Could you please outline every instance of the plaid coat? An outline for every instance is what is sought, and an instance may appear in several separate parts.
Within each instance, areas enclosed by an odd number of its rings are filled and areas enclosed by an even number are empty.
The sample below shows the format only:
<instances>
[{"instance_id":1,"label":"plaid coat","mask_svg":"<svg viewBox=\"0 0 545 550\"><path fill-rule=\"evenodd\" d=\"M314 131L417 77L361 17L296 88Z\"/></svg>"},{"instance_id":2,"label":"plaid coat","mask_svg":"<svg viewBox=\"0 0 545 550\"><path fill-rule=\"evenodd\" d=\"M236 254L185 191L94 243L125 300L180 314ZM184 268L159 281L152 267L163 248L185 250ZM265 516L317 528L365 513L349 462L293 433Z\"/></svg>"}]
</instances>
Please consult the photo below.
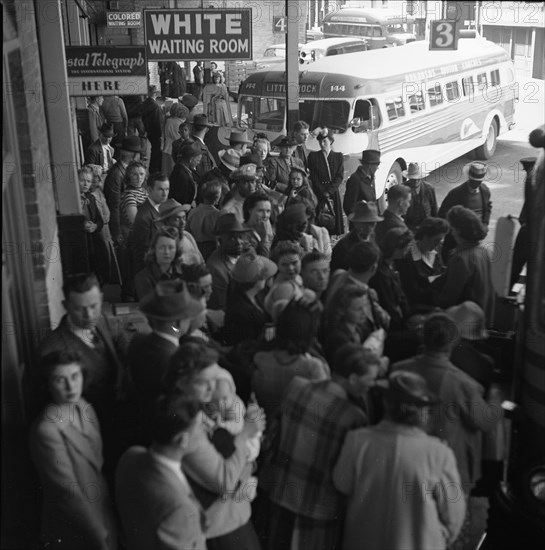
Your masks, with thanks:
<instances>
[{"instance_id":1,"label":"plaid coat","mask_svg":"<svg viewBox=\"0 0 545 550\"><path fill-rule=\"evenodd\" d=\"M260 485L269 495L270 500L296 514L315 520L334 520L342 511L343 497L334 487L332 479L332 471L341 449L347 432L366 425L367 419L363 411L349 400L343 388L334 382L329 380L314 383L300 377L295 377L289 387L282 408L279 448L260 476Z\"/></svg>"}]
</instances>

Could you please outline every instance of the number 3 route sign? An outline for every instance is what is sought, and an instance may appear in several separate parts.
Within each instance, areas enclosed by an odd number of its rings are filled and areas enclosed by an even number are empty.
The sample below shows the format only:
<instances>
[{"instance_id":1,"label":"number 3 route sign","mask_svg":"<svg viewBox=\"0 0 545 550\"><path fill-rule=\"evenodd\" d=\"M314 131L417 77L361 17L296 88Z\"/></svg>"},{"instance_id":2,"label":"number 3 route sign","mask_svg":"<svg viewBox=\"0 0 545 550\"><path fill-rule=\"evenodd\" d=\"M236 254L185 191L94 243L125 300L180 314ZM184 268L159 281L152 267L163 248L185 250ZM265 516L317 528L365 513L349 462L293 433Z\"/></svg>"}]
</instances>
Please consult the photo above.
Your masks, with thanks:
<instances>
[{"instance_id":1,"label":"number 3 route sign","mask_svg":"<svg viewBox=\"0 0 545 550\"><path fill-rule=\"evenodd\" d=\"M286 33L287 31L287 24L286 17L284 16L273 16L273 33Z\"/></svg>"},{"instance_id":2,"label":"number 3 route sign","mask_svg":"<svg viewBox=\"0 0 545 550\"><path fill-rule=\"evenodd\" d=\"M429 50L457 50L458 35L456 22L449 20L436 20L430 22L430 43Z\"/></svg>"}]
</instances>

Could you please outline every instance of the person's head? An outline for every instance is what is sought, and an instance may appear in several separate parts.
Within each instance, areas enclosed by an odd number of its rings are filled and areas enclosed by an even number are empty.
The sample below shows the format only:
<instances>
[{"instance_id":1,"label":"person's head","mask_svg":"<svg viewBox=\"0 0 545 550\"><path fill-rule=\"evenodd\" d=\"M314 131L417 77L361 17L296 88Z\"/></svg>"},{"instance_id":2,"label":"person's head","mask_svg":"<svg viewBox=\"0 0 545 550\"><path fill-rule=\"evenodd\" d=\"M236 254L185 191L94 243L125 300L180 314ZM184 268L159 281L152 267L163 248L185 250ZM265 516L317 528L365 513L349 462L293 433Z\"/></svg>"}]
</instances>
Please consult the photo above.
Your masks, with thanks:
<instances>
[{"instance_id":1,"label":"person's head","mask_svg":"<svg viewBox=\"0 0 545 550\"><path fill-rule=\"evenodd\" d=\"M73 350L67 349L54 351L49 353L42 358L40 368L40 374L42 378L43 388L46 390L54 404L59 405L79 402L84 389L85 377L81 355Z\"/></svg>"},{"instance_id":2,"label":"person's head","mask_svg":"<svg viewBox=\"0 0 545 550\"><path fill-rule=\"evenodd\" d=\"M410 162L408 166L406 174L407 182L406 180L406 185L414 189L418 189L424 175L419 163L417 162Z\"/></svg>"},{"instance_id":3,"label":"person's head","mask_svg":"<svg viewBox=\"0 0 545 550\"><path fill-rule=\"evenodd\" d=\"M311 307L304 305L299 301L291 300L281 312L276 322L276 347L284 350L294 355L306 353L312 345L316 335L319 324L320 315L315 312Z\"/></svg>"},{"instance_id":4,"label":"person's head","mask_svg":"<svg viewBox=\"0 0 545 550\"><path fill-rule=\"evenodd\" d=\"M487 167L484 163L480 162L472 162L468 167L468 184L472 189L476 189L479 187L486 177Z\"/></svg>"},{"instance_id":5,"label":"person's head","mask_svg":"<svg viewBox=\"0 0 545 550\"><path fill-rule=\"evenodd\" d=\"M308 220L308 224L314 224L315 220L316 211L315 207L311 201L307 198L298 194L290 199L290 206L298 204L304 205L306 212L306 216ZM307 233L309 229L307 225ZM302 228L302 222L301 225Z\"/></svg>"},{"instance_id":6,"label":"person's head","mask_svg":"<svg viewBox=\"0 0 545 550\"><path fill-rule=\"evenodd\" d=\"M190 320L190 324L187 333L191 334L195 330L203 328L206 322L207 316L207 299L205 295L205 292L201 286L197 283L188 283L186 282L188 290L191 296L197 301L201 304L202 310L201 312ZM183 264L182 269L183 271Z\"/></svg>"},{"instance_id":7,"label":"person's head","mask_svg":"<svg viewBox=\"0 0 545 550\"><path fill-rule=\"evenodd\" d=\"M365 395L369 389L373 386L380 370L381 364L380 359L376 353L363 348L361 344L351 343L346 343L334 354L332 373L337 380L342 379L343 381L342 385L350 395L357 397Z\"/></svg>"},{"instance_id":8,"label":"person's head","mask_svg":"<svg viewBox=\"0 0 545 550\"><path fill-rule=\"evenodd\" d=\"M292 167L289 174L289 183L296 189L297 189L308 183L308 179L304 170L297 167Z\"/></svg>"},{"instance_id":9,"label":"person's head","mask_svg":"<svg viewBox=\"0 0 545 550\"><path fill-rule=\"evenodd\" d=\"M246 236L249 230L243 227L239 220L236 217L234 213L227 213L220 216L217 221L214 231L214 234L219 237L219 247L222 253L228 256L238 257L242 253L246 239Z\"/></svg>"},{"instance_id":10,"label":"person's head","mask_svg":"<svg viewBox=\"0 0 545 550\"><path fill-rule=\"evenodd\" d=\"M217 71L218 68L217 63L212 61L210 64L210 70L213 71Z\"/></svg>"},{"instance_id":11,"label":"person's head","mask_svg":"<svg viewBox=\"0 0 545 550\"><path fill-rule=\"evenodd\" d=\"M296 203L288 206L277 219L277 233L279 237L287 238L298 241L308 228L309 220L309 216L306 205L301 203Z\"/></svg>"},{"instance_id":12,"label":"person's head","mask_svg":"<svg viewBox=\"0 0 545 550\"><path fill-rule=\"evenodd\" d=\"M89 105L93 105L99 107L104 103L104 98L101 94L97 96L91 96L87 98L88 102Z\"/></svg>"},{"instance_id":13,"label":"person's head","mask_svg":"<svg viewBox=\"0 0 545 550\"><path fill-rule=\"evenodd\" d=\"M411 204L411 191L409 187L401 183L390 188L387 195L388 207L389 210L401 216L405 215Z\"/></svg>"},{"instance_id":14,"label":"person's head","mask_svg":"<svg viewBox=\"0 0 545 550\"><path fill-rule=\"evenodd\" d=\"M404 256L408 246L413 240L413 233L407 229L397 227L391 229L386 232L381 242L381 249L384 260L399 260Z\"/></svg>"},{"instance_id":15,"label":"person's head","mask_svg":"<svg viewBox=\"0 0 545 550\"><path fill-rule=\"evenodd\" d=\"M191 124L186 121L180 124L178 128L178 133L181 139L184 141L189 139L191 135Z\"/></svg>"},{"instance_id":16,"label":"person's head","mask_svg":"<svg viewBox=\"0 0 545 550\"><path fill-rule=\"evenodd\" d=\"M252 149L252 153L256 153L262 158L260 159L265 160L270 153L271 148L269 140L264 138L257 138L254 142Z\"/></svg>"},{"instance_id":17,"label":"person's head","mask_svg":"<svg viewBox=\"0 0 545 550\"><path fill-rule=\"evenodd\" d=\"M233 408L235 402L236 394L234 385L230 379L226 377L221 377L216 380L216 384L211 403L211 409L216 411L221 414Z\"/></svg>"},{"instance_id":18,"label":"person's head","mask_svg":"<svg viewBox=\"0 0 545 550\"><path fill-rule=\"evenodd\" d=\"M279 241L271 252L271 259L277 264L279 277L285 280L295 280L300 273L301 267L302 250L298 243L291 241Z\"/></svg>"},{"instance_id":19,"label":"person's head","mask_svg":"<svg viewBox=\"0 0 545 550\"><path fill-rule=\"evenodd\" d=\"M178 118L183 120L184 121L186 120L189 115L189 109L184 105L180 103L173 103L173 104L170 109L170 116L174 118Z\"/></svg>"},{"instance_id":20,"label":"person's head","mask_svg":"<svg viewBox=\"0 0 545 550\"><path fill-rule=\"evenodd\" d=\"M463 243L476 243L481 241L487 234L487 230L477 215L471 210L459 205L455 205L447 212L447 221L450 226L452 235L458 244Z\"/></svg>"},{"instance_id":21,"label":"person's head","mask_svg":"<svg viewBox=\"0 0 545 550\"><path fill-rule=\"evenodd\" d=\"M210 271L205 263L200 264L191 264L182 266L183 279L189 284L194 284L200 287L206 300L208 300L212 294L213 289L212 284L212 276Z\"/></svg>"},{"instance_id":22,"label":"person's head","mask_svg":"<svg viewBox=\"0 0 545 550\"><path fill-rule=\"evenodd\" d=\"M332 327L337 327L344 324L359 326L365 322L366 318L366 288L362 285L348 284L340 288L335 295L335 302L332 304L328 322Z\"/></svg>"},{"instance_id":23,"label":"person's head","mask_svg":"<svg viewBox=\"0 0 545 550\"><path fill-rule=\"evenodd\" d=\"M256 191L256 186L257 172L255 164L247 164L237 169L232 175L235 181L236 189L241 198L245 199L246 198Z\"/></svg>"},{"instance_id":24,"label":"person's head","mask_svg":"<svg viewBox=\"0 0 545 550\"><path fill-rule=\"evenodd\" d=\"M145 166L142 162L138 161L133 161L129 163L126 169L125 176L128 185L133 188L140 189L145 183L147 175L147 171Z\"/></svg>"},{"instance_id":25,"label":"person's head","mask_svg":"<svg viewBox=\"0 0 545 550\"><path fill-rule=\"evenodd\" d=\"M63 305L67 311L68 317L71 323L78 328L83 329L94 329L102 314L102 310L103 296L98 279L94 273L84 273L71 276L65 280L63 288L64 298Z\"/></svg>"},{"instance_id":26,"label":"person's head","mask_svg":"<svg viewBox=\"0 0 545 550\"><path fill-rule=\"evenodd\" d=\"M103 167L100 165L92 164L88 164L84 165L91 169L93 176L93 183L91 186L91 191L92 191L98 188L103 190L103 181L102 177L103 173Z\"/></svg>"},{"instance_id":27,"label":"person's head","mask_svg":"<svg viewBox=\"0 0 545 550\"><path fill-rule=\"evenodd\" d=\"M149 196L153 202L157 204L161 204L165 202L168 198L170 187L169 178L163 173L159 172L151 175L149 179L148 192L149 190Z\"/></svg>"},{"instance_id":28,"label":"person's head","mask_svg":"<svg viewBox=\"0 0 545 550\"><path fill-rule=\"evenodd\" d=\"M170 267L175 261L179 260L180 254L178 246L178 231L175 229L170 227L166 227L155 232L151 241L150 246L145 258L147 263L155 263L162 267Z\"/></svg>"},{"instance_id":29,"label":"person's head","mask_svg":"<svg viewBox=\"0 0 545 550\"><path fill-rule=\"evenodd\" d=\"M159 91L158 87L154 85L150 85L148 88L148 97L156 100L159 96Z\"/></svg>"},{"instance_id":30,"label":"person's head","mask_svg":"<svg viewBox=\"0 0 545 550\"><path fill-rule=\"evenodd\" d=\"M284 136L278 143L278 148L280 153L280 157L285 158L289 158L293 153L298 143L292 137L288 136Z\"/></svg>"},{"instance_id":31,"label":"person's head","mask_svg":"<svg viewBox=\"0 0 545 550\"><path fill-rule=\"evenodd\" d=\"M191 170L195 170L200 163L202 158L202 151L199 145L195 143L188 143L180 149L179 155L177 160L188 166Z\"/></svg>"},{"instance_id":32,"label":"person's head","mask_svg":"<svg viewBox=\"0 0 545 550\"><path fill-rule=\"evenodd\" d=\"M140 160L142 152L142 142L140 137L136 136L129 136L124 138L121 144L120 151L120 161L125 164L127 164L133 160Z\"/></svg>"},{"instance_id":33,"label":"person's head","mask_svg":"<svg viewBox=\"0 0 545 550\"><path fill-rule=\"evenodd\" d=\"M187 217L187 213L190 209L190 205L183 205L174 199L168 199L159 206L159 216L156 221L166 227L170 227L176 229L180 238L182 238L186 225Z\"/></svg>"},{"instance_id":34,"label":"person's head","mask_svg":"<svg viewBox=\"0 0 545 550\"><path fill-rule=\"evenodd\" d=\"M196 423L196 417L201 408L199 401L184 395L174 393L169 395L161 395L154 404L151 420L151 427L152 441L154 446L165 447L178 452L182 456L187 449Z\"/></svg>"},{"instance_id":35,"label":"person's head","mask_svg":"<svg viewBox=\"0 0 545 550\"><path fill-rule=\"evenodd\" d=\"M376 271L380 257L380 251L377 245L372 242L360 242L351 247L348 252L348 260L347 264L349 269L354 273L361 276L365 275L372 276Z\"/></svg>"},{"instance_id":36,"label":"person's head","mask_svg":"<svg viewBox=\"0 0 545 550\"><path fill-rule=\"evenodd\" d=\"M267 258L256 253L254 249L250 248L239 257L231 273L231 277L234 284L234 288L247 293L251 291L255 294L265 288L267 281L277 273L278 269L275 263Z\"/></svg>"},{"instance_id":37,"label":"person's head","mask_svg":"<svg viewBox=\"0 0 545 550\"><path fill-rule=\"evenodd\" d=\"M421 251L424 252L435 250L440 246L449 230L449 224L444 219L440 218L431 217L423 220L416 230L414 237Z\"/></svg>"},{"instance_id":38,"label":"person's head","mask_svg":"<svg viewBox=\"0 0 545 550\"><path fill-rule=\"evenodd\" d=\"M249 145L252 145L252 141L248 139L246 131L232 130L230 135L229 140L230 147L236 151L239 151L240 156L246 154Z\"/></svg>"},{"instance_id":39,"label":"person's head","mask_svg":"<svg viewBox=\"0 0 545 550\"><path fill-rule=\"evenodd\" d=\"M80 190L80 193L86 193L90 191L94 181L94 177L93 170L88 166L84 166L77 171L78 176L78 182Z\"/></svg>"},{"instance_id":40,"label":"person's head","mask_svg":"<svg viewBox=\"0 0 545 550\"><path fill-rule=\"evenodd\" d=\"M311 251L302 258L301 265L301 274L304 286L314 291L319 296L325 291L329 283L330 271L330 263L325 254L315 251Z\"/></svg>"},{"instance_id":41,"label":"person's head","mask_svg":"<svg viewBox=\"0 0 545 550\"><path fill-rule=\"evenodd\" d=\"M450 307L445 311L458 325L460 337L471 341L487 339L489 335L486 326L486 318L483 309L476 303L472 301L466 301L458 305Z\"/></svg>"},{"instance_id":42,"label":"person's head","mask_svg":"<svg viewBox=\"0 0 545 550\"><path fill-rule=\"evenodd\" d=\"M99 139L102 145L109 145L114 137L114 130L113 125L107 123L103 123L99 129Z\"/></svg>"},{"instance_id":43,"label":"person's head","mask_svg":"<svg viewBox=\"0 0 545 550\"><path fill-rule=\"evenodd\" d=\"M305 144L309 136L309 125L305 121L299 120L294 124L293 129L293 136L298 144Z\"/></svg>"},{"instance_id":44,"label":"person's head","mask_svg":"<svg viewBox=\"0 0 545 550\"><path fill-rule=\"evenodd\" d=\"M204 204L211 205L217 205L221 198L222 191L222 187L221 183L217 180L209 180L202 184L201 189L201 196Z\"/></svg>"},{"instance_id":45,"label":"person's head","mask_svg":"<svg viewBox=\"0 0 545 550\"><path fill-rule=\"evenodd\" d=\"M194 116L192 124L193 134L198 136L202 139L208 130L212 125L208 121L208 117L204 114L199 114Z\"/></svg>"},{"instance_id":46,"label":"person's head","mask_svg":"<svg viewBox=\"0 0 545 550\"><path fill-rule=\"evenodd\" d=\"M459 337L459 330L456 321L446 313L442 312L438 312L430 315L424 323L423 330L423 343L425 351L431 353L440 353L449 355L454 347L458 343Z\"/></svg>"},{"instance_id":47,"label":"person's head","mask_svg":"<svg viewBox=\"0 0 545 550\"><path fill-rule=\"evenodd\" d=\"M377 150L367 149L362 152L361 165L369 175L374 176L380 165L380 161L381 153Z\"/></svg>"},{"instance_id":48,"label":"person's head","mask_svg":"<svg viewBox=\"0 0 545 550\"><path fill-rule=\"evenodd\" d=\"M212 82L215 84L221 84L222 82L222 77L221 73L217 72L213 72L215 73L212 73Z\"/></svg>"},{"instance_id":49,"label":"person's head","mask_svg":"<svg viewBox=\"0 0 545 550\"><path fill-rule=\"evenodd\" d=\"M243 209L244 221L252 226L259 224L265 223L270 220L272 206L269 197L264 193L259 191L251 194L244 200Z\"/></svg>"},{"instance_id":50,"label":"person's head","mask_svg":"<svg viewBox=\"0 0 545 550\"><path fill-rule=\"evenodd\" d=\"M426 381L420 374L401 370L397 370L389 375L388 379L378 381L376 385L382 392L386 418L397 423L410 426L425 427L428 417L429 408L437 403L437 398L429 389Z\"/></svg>"},{"instance_id":51,"label":"person's head","mask_svg":"<svg viewBox=\"0 0 545 550\"><path fill-rule=\"evenodd\" d=\"M319 143L320 148L324 153L329 153L335 140L334 139L332 131L327 129L323 129L316 137L316 138Z\"/></svg>"},{"instance_id":52,"label":"person's head","mask_svg":"<svg viewBox=\"0 0 545 550\"><path fill-rule=\"evenodd\" d=\"M194 399L203 405L211 401L215 387L215 383L218 373L218 363L219 353L205 344L192 342L181 345L171 358L163 380L163 388L166 393L176 392Z\"/></svg>"},{"instance_id":53,"label":"person's head","mask_svg":"<svg viewBox=\"0 0 545 550\"><path fill-rule=\"evenodd\" d=\"M353 228L352 231L360 241L369 241L378 221L382 221L383 217L379 216L376 204L372 201L362 201L357 202L352 213L348 216L348 220L352 223Z\"/></svg>"}]
</instances>

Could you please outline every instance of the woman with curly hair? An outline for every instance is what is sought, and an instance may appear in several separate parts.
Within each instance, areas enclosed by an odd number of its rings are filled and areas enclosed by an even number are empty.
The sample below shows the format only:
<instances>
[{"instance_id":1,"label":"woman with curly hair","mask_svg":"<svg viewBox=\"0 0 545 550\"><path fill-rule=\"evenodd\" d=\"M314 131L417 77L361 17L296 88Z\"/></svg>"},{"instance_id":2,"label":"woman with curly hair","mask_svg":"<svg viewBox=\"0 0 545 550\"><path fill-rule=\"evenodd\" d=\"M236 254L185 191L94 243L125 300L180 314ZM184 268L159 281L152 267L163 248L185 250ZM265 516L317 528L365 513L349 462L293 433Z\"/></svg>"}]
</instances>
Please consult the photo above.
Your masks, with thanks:
<instances>
[{"instance_id":1,"label":"woman with curly hair","mask_svg":"<svg viewBox=\"0 0 545 550\"><path fill-rule=\"evenodd\" d=\"M457 245L448 262L445 274L433 283L433 296L434 304L440 307L445 308L461 304L466 301L471 301L476 303L484 310L488 325L491 320L494 299L495 297L491 277L491 261L487 250L481 243L487 234L487 229L472 210L456 205L450 209L447 215L447 220L451 228L451 233Z\"/></svg>"},{"instance_id":2,"label":"woman with curly hair","mask_svg":"<svg viewBox=\"0 0 545 550\"><path fill-rule=\"evenodd\" d=\"M232 115L228 101L229 95L226 85L225 86L221 72L212 72L212 81L204 86L203 93L203 111L208 117L209 122L221 126L233 126Z\"/></svg>"},{"instance_id":3,"label":"woman with curly hair","mask_svg":"<svg viewBox=\"0 0 545 550\"><path fill-rule=\"evenodd\" d=\"M179 132L180 125L184 123L189 115L189 111L187 107L180 103L173 103L170 109L170 115L165 122L163 137L162 160L162 173L170 174L174 166L176 160L172 154L172 145L180 137Z\"/></svg>"},{"instance_id":4,"label":"woman with curly hair","mask_svg":"<svg viewBox=\"0 0 545 550\"><path fill-rule=\"evenodd\" d=\"M138 272L135 277L135 288L138 298L141 299L149 293L153 291L158 282L168 280L181 279L182 277L180 266L180 253L178 232L175 228L169 227L165 227L154 234L148 251L145 258L146 267Z\"/></svg>"}]
</instances>

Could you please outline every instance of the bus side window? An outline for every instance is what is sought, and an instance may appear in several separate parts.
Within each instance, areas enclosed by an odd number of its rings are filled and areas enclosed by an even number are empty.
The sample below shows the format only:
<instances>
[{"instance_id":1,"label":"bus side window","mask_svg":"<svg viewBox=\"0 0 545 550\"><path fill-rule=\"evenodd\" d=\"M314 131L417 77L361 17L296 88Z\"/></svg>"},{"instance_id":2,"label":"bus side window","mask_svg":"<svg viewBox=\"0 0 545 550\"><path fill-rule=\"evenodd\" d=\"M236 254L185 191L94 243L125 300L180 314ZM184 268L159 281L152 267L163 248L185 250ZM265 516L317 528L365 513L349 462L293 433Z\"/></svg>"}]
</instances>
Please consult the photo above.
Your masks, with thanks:
<instances>
[{"instance_id":1,"label":"bus side window","mask_svg":"<svg viewBox=\"0 0 545 550\"><path fill-rule=\"evenodd\" d=\"M466 77L462 79L463 91L464 96L472 98L474 94L474 82L472 78L473 77Z\"/></svg>"},{"instance_id":2,"label":"bus side window","mask_svg":"<svg viewBox=\"0 0 545 550\"><path fill-rule=\"evenodd\" d=\"M486 73L482 73L477 75L477 78L478 90L481 91L486 88L487 84Z\"/></svg>"},{"instance_id":3,"label":"bus side window","mask_svg":"<svg viewBox=\"0 0 545 550\"><path fill-rule=\"evenodd\" d=\"M405 116L405 111L403 103L401 97L397 97L385 101L388 118L390 120L394 120L400 117Z\"/></svg>"},{"instance_id":4,"label":"bus side window","mask_svg":"<svg viewBox=\"0 0 545 550\"><path fill-rule=\"evenodd\" d=\"M450 82L448 82L445 86L447 101L452 102L453 102L457 101L460 97L458 82L454 81Z\"/></svg>"},{"instance_id":5,"label":"bus side window","mask_svg":"<svg viewBox=\"0 0 545 550\"><path fill-rule=\"evenodd\" d=\"M500 85L500 73L499 69L494 69L496 70L492 70L490 74L490 78L491 86L496 86Z\"/></svg>"},{"instance_id":6,"label":"bus side window","mask_svg":"<svg viewBox=\"0 0 545 550\"><path fill-rule=\"evenodd\" d=\"M441 104L443 101L441 90L441 86L437 83L435 86L427 89L428 99L429 97L429 102L431 107Z\"/></svg>"},{"instance_id":7,"label":"bus side window","mask_svg":"<svg viewBox=\"0 0 545 550\"><path fill-rule=\"evenodd\" d=\"M417 112L425 109L424 97L422 92L417 92L417 93L408 97L408 101L410 108L411 112Z\"/></svg>"},{"instance_id":8,"label":"bus side window","mask_svg":"<svg viewBox=\"0 0 545 550\"><path fill-rule=\"evenodd\" d=\"M373 37L381 37L382 35L382 29L379 27L373 27Z\"/></svg>"}]
</instances>

